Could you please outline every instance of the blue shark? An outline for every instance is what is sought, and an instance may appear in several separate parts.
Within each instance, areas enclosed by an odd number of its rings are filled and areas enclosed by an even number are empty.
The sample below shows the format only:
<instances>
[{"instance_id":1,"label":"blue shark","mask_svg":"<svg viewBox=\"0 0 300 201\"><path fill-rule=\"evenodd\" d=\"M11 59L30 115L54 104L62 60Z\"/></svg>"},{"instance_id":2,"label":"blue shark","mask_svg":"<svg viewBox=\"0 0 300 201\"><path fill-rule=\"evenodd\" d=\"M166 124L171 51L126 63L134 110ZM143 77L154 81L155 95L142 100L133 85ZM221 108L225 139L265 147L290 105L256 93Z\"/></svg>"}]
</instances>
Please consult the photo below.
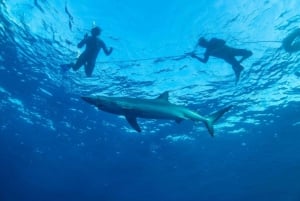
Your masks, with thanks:
<instances>
[{"instance_id":1,"label":"blue shark","mask_svg":"<svg viewBox=\"0 0 300 201\"><path fill-rule=\"evenodd\" d=\"M155 119L159 119L174 120L179 123L183 120L191 120L195 122L203 122L211 136L214 136L214 129L213 125L221 116L231 108L231 106L226 107L207 116L203 116L183 106L173 104L169 102L169 92L165 92L156 98L152 99L145 99L125 97L112 97L96 95L92 96L87 96L81 97L83 100L95 106L100 110L110 113L118 115L123 115L134 130L141 133L141 129L137 122L137 118Z\"/></svg>"}]
</instances>

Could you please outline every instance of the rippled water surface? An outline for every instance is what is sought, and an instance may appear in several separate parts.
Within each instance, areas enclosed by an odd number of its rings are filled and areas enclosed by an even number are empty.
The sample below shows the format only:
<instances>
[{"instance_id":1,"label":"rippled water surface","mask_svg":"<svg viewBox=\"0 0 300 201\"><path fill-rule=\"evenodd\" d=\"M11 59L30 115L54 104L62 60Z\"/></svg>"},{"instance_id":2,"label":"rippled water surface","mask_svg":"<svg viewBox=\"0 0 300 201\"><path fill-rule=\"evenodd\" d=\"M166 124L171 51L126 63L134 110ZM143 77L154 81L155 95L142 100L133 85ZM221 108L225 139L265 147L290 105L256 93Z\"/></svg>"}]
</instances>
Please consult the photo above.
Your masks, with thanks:
<instances>
[{"instance_id":1,"label":"rippled water surface","mask_svg":"<svg viewBox=\"0 0 300 201\"><path fill-rule=\"evenodd\" d=\"M146 2L134 0L125 1L111 0L92 1L0 0L0 112L0 175L1 181L0 200L186 200L273 200L300 201L300 155L299 150L300 134L300 81L299 52L287 53L282 47L281 41L292 31L299 27L300 22L298 1L227 1L223 0L203 1L188 1L178 0L161 2L157 0ZM165 120L138 120L143 132L138 134L130 127L124 118L99 111L82 101L79 96L94 94L148 98L154 98L166 91L170 91L170 102L187 107L205 115L232 104L233 108L217 122L215 128L215 137L211 138L202 124L185 121L180 124ZM237 86L231 66L219 59L211 58L206 65L190 58L185 53L193 51L200 35L209 38L216 37L224 39L230 46L248 49L253 52L253 56L243 62L245 69ZM115 47L110 57L100 53L93 76L87 79L83 69L76 72L70 71L63 73L59 64L73 62L81 52L76 45L93 26L98 24L103 30L101 37L109 47ZM198 48L197 53L202 54L204 49Z\"/></svg>"}]
</instances>

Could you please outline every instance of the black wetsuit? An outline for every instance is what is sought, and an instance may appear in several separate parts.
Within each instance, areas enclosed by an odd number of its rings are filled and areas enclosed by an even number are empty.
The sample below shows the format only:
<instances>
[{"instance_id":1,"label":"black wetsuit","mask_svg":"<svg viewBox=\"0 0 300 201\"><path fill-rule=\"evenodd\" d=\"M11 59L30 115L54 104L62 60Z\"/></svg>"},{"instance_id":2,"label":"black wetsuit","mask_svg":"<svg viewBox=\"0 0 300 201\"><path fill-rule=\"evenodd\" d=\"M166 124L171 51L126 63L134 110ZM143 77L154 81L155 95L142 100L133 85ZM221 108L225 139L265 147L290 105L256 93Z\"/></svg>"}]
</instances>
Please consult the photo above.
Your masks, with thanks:
<instances>
[{"instance_id":1,"label":"black wetsuit","mask_svg":"<svg viewBox=\"0 0 300 201\"><path fill-rule=\"evenodd\" d=\"M243 67L240 63L245 59L251 56L252 52L248 50L234 48L227 46L225 41L221 39L213 38L205 45L206 50L204 54L204 58L201 58L195 55L193 57L204 63L208 61L209 57L211 56L223 59L224 60L228 63L231 64L236 76L236 82L239 80L240 74L243 69ZM242 58L239 62L235 57L238 56L242 56Z\"/></svg>"},{"instance_id":2,"label":"black wetsuit","mask_svg":"<svg viewBox=\"0 0 300 201\"><path fill-rule=\"evenodd\" d=\"M91 76L94 69L96 60L99 52L101 48L103 49L105 54L108 55L112 52L108 50L104 42L98 38L94 36L88 36L90 37L86 37L77 45L79 49L80 48L86 45L86 47L85 51L81 54L77 60L77 62L72 67L74 71L77 71L83 64L85 67L85 72L88 77L90 77Z\"/></svg>"}]
</instances>

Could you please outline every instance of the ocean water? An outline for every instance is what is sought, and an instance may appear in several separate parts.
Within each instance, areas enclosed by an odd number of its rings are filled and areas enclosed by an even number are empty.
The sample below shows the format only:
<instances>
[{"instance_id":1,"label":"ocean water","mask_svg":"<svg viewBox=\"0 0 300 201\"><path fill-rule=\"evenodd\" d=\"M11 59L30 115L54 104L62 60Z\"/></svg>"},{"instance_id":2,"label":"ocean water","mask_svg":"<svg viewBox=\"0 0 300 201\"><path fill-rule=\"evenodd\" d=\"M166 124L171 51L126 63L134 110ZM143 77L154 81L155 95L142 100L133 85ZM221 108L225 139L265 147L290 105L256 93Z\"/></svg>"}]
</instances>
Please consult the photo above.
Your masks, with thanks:
<instances>
[{"instance_id":1,"label":"ocean water","mask_svg":"<svg viewBox=\"0 0 300 201\"><path fill-rule=\"evenodd\" d=\"M300 52L288 53L283 50L281 41L293 30L300 26L299 0L234 1L218 0L189 1L179 0L170 1L106 0L94 1L0 0L0 164L0 201L54 201L78 200L133 201L254 201L300 201L300 73L299 60ZM148 98L154 98L165 91L170 91L170 102L185 106L205 115L229 105L234 107L215 124L215 138L210 137L203 124L184 121L180 124L166 120L153 120L137 119L144 132L136 133L122 117L102 112L81 100L80 96L94 94ZM216 37L225 39L228 45L253 51L253 56L243 62L245 69L237 86L231 67L220 59L211 58L206 65L184 55L193 50L200 35L209 38ZM60 64L73 62L82 50L75 46L95 24L103 29L101 37L109 47L114 47L113 53L107 57L100 51L93 77L87 79L84 70L61 72ZM204 49L197 48L200 56Z\"/></svg>"}]
</instances>

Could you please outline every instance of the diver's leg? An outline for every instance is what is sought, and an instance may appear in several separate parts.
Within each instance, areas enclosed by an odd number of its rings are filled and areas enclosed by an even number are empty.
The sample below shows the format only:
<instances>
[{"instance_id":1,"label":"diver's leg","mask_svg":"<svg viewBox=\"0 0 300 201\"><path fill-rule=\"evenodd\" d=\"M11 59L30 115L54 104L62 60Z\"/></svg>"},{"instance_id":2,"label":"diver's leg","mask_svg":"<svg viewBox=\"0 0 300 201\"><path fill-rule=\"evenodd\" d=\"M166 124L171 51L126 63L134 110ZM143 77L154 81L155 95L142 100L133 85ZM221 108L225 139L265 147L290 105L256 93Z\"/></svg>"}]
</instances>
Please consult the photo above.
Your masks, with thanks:
<instances>
[{"instance_id":1,"label":"diver's leg","mask_svg":"<svg viewBox=\"0 0 300 201\"><path fill-rule=\"evenodd\" d=\"M244 67L237 61L235 57L231 57L226 60L226 61L232 65L232 68L235 74L236 79L236 83L235 81L236 85L238 81L239 81L241 72L244 70Z\"/></svg>"},{"instance_id":2,"label":"diver's leg","mask_svg":"<svg viewBox=\"0 0 300 201\"><path fill-rule=\"evenodd\" d=\"M252 51L248 50L244 50L242 51L243 53L242 57L239 61L239 63L243 62L243 61L253 55Z\"/></svg>"},{"instance_id":3,"label":"diver's leg","mask_svg":"<svg viewBox=\"0 0 300 201\"><path fill-rule=\"evenodd\" d=\"M242 57L238 62L240 63L244 61L246 59L253 55L252 51L244 49L240 49L232 48L231 51L232 55L235 56L242 56Z\"/></svg>"},{"instance_id":4,"label":"diver's leg","mask_svg":"<svg viewBox=\"0 0 300 201\"><path fill-rule=\"evenodd\" d=\"M86 58L84 57L86 57L84 53L82 53L79 57L76 62L72 67L73 70L76 71L83 65L84 65L85 61L86 63Z\"/></svg>"},{"instance_id":5,"label":"diver's leg","mask_svg":"<svg viewBox=\"0 0 300 201\"><path fill-rule=\"evenodd\" d=\"M235 77L236 77L235 84L237 84L238 83L240 79L240 75L244 68L243 66L238 63L236 63L232 65L233 71L234 69Z\"/></svg>"},{"instance_id":6,"label":"diver's leg","mask_svg":"<svg viewBox=\"0 0 300 201\"><path fill-rule=\"evenodd\" d=\"M63 72L64 70L64 72L70 69L71 68L75 71L76 71L84 64L85 60L85 55L83 54L81 54L77 60L76 63L74 63L64 64L60 65L62 69Z\"/></svg>"},{"instance_id":7,"label":"diver's leg","mask_svg":"<svg viewBox=\"0 0 300 201\"><path fill-rule=\"evenodd\" d=\"M88 62L85 66L85 72L87 77L91 77L95 66L95 63L93 62Z\"/></svg>"}]
</instances>

